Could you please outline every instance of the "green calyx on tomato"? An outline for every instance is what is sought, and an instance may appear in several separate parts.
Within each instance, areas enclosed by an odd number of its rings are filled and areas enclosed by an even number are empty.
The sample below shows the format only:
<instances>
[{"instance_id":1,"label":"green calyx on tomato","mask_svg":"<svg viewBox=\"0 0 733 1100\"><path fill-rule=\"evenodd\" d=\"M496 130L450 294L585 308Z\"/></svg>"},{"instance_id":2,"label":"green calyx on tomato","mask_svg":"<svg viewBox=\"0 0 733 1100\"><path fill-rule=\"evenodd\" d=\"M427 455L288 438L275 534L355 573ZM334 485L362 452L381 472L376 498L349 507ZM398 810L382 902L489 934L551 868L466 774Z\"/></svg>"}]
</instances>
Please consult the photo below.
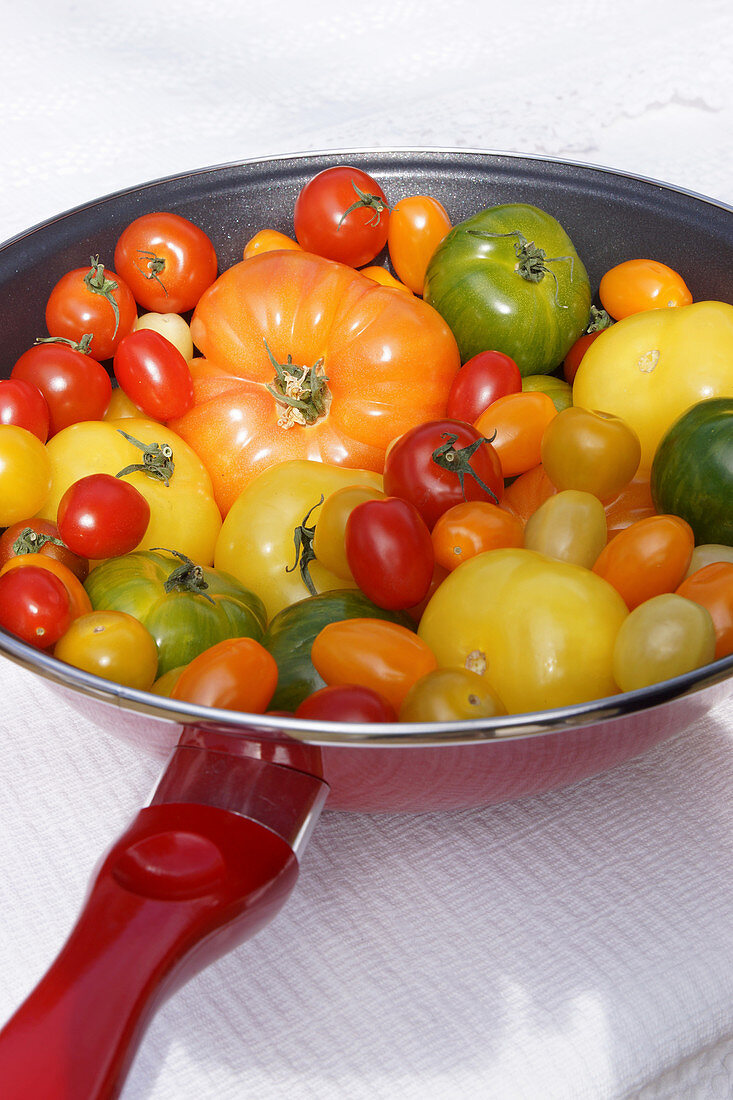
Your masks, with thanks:
<instances>
[{"instance_id":1,"label":"green calyx on tomato","mask_svg":"<svg viewBox=\"0 0 733 1100\"><path fill-rule=\"evenodd\" d=\"M590 308L590 319L588 324L585 329L585 334L589 334L602 331L611 326L614 322L605 309L599 308L592 304Z\"/></svg>"},{"instance_id":2,"label":"green calyx on tomato","mask_svg":"<svg viewBox=\"0 0 733 1100\"><path fill-rule=\"evenodd\" d=\"M357 186L356 182L352 179L351 184L358 198L343 213L338 223L336 231L338 232L348 215L355 210L363 208L371 212L371 216L366 224L370 226L378 226L383 212L388 209L388 205L380 196L366 192Z\"/></svg>"},{"instance_id":3,"label":"green calyx on tomato","mask_svg":"<svg viewBox=\"0 0 733 1100\"><path fill-rule=\"evenodd\" d=\"M483 490L488 493L494 502L498 505L499 499L494 490L484 482L471 464L471 458L480 445L492 443L490 439L483 437L462 448L456 449L455 445L458 438L457 434L447 433L442 433L442 438L447 439L446 443L441 445L432 452L432 461L441 468L457 475L464 500L466 499L464 482L466 475L472 477Z\"/></svg>"},{"instance_id":4,"label":"green calyx on tomato","mask_svg":"<svg viewBox=\"0 0 733 1100\"><path fill-rule=\"evenodd\" d=\"M161 444L157 443L149 444L142 443L121 429L117 429L120 434L131 443L142 451L142 462L128 465L116 474L116 477L121 478L133 472L140 471L153 478L161 481L168 487L175 468L172 449L168 443Z\"/></svg>"},{"instance_id":5,"label":"green calyx on tomato","mask_svg":"<svg viewBox=\"0 0 733 1100\"><path fill-rule=\"evenodd\" d=\"M65 545L62 540L35 530L31 526L27 526L19 533L12 546L12 551L14 555L18 556L29 553L38 553L44 545L49 542L56 546L64 547Z\"/></svg>"},{"instance_id":6,"label":"green calyx on tomato","mask_svg":"<svg viewBox=\"0 0 733 1100\"><path fill-rule=\"evenodd\" d=\"M120 320L120 312L118 304L114 296L113 291L118 289L118 283L108 278L105 272L104 265L99 262L99 255L91 257L91 267L89 271L84 277L83 281L89 291L105 298L112 307L115 318L115 325L113 337L117 334Z\"/></svg>"},{"instance_id":7,"label":"green calyx on tomato","mask_svg":"<svg viewBox=\"0 0 733 1100\"><path fill-rule=\"evenodd\" d=\"M79 342L63 337L57 336L53 337L37 338L34 341L34 346L44 344L62 344L69 347L73 350L88 355L94 334L85 333Z\"/></svg>"},{"instance_id":8,"label":"green calyx on tomato","mask_svg":"<svg viewBox=\"0 0 733 1100\"><path fill-rule=\"evenodd\" d=\"M276 372L273 384L269 384L265 387L275 398L278 403L286 407L279 421L281 427L290 427L296 424L306 425L314 423L327 412L330 401L330 393L327 386L328 380L324 373L323 357L311 366L303 366L293 363L292 356L288 354L286 363L282 364L277 361L265 340L264 342L267 354Z\"/></svg>"},{"instance_id":9,"label":"green calyx on tomato","mask_svg":"<svg viewBox=\"0 0 733 1100\"><path fill-rule=\"evenodd\" d=\"M565 230L549 213L528 204L512 203L487 208L454 227L438 245L427 267L423 298L439 312L454 333L464 363L489 348L513 358L523 375L552 372L588 325L591 301L590 286L586 270Z\"/></svg>"},{"instance_id":10,"label":"green calyx on tomato","mask_svg":"<svg viewBox=\"0 0 733 1100\"><path fill-rule=\"evenodd\" d=\"M291 566L287 566L285 571L289 573L299 567L301 577L306 588L311 595L317 595L317 590L309 572L309 564L317 559L314 546L316 527L315 523L309 526L308 521L311 515L323 502L325 498L322 493L319 501L310 508L299 525L295 527L293 534L296 552L295 563Z\"/></svg>"},{"instance_id":11,"label":"green calyx on tomato","mask_svg":"<svg viewBox=\"0 0 733 1100\"><path fill-rule=\"evenodd\" d=\"M232 576L214 568L199 566L206 589L191 589L180 583L169 585L178 568L172 552L146 550L108 559L93 569L84 584L94 609L123 611L139 620L152 635L158 648L158 677L172 668L187 664L200 653L227 638L250 637L260 641L264 633L266 614L262 600Z\"/></svg>"},{"instance_id":12,"label":"green calyx on tomato","mask_svg":"<svg viewBox=\"0 0 733 1100\"><path fill-rule=\"evenodd\" d=\"M180 552L162 547L153 547L153 551L160 551L174 555L180 559L180 564L174 567L164 583L164 588L167 593L175 590L180 591L195 592L202 595L213 603L211 596L206 591L209 586L205 578L203 567L195 563L188 557Z\"/></svg>"}]
</instances>

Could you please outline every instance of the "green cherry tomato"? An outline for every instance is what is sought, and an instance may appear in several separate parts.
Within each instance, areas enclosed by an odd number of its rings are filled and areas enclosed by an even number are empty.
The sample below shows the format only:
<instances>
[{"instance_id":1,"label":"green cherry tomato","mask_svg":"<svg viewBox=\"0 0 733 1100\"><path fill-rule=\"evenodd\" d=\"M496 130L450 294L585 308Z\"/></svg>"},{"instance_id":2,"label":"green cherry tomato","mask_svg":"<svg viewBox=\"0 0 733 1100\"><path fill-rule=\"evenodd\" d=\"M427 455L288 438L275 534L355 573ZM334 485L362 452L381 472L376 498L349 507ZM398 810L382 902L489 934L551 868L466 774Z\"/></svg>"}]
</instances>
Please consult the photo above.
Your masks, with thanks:
<instances>
[{"instance_id":1,"label":"green cherry tomato","mask_svg":"<svg viewBox=\"0 0 733 1100\"><path fill-rule=\"evenodd\" d=\"M529 204L515 203L489 207L454 227L439 244L427 268L423 298L443 316L456 337L463 362L488 348L503 352L516 362L522 375L550 372L561 364L567 352L586 327L590 313L591 295L587 273L567 233L551 215Z\"/></svg>"},{"instance_id":2,"label":"green cherry tomato","mask_svg":"<svg viewBox=\"0 0 733 1100\"><path fill-rule=\"evenodd\" d=\"M529 518L524 528L524 546L555 559L591 568L607 543L607 522L604 506L595 495L575 490L564 490L548 498Z\"/></svg>"},{"instance_id":3,"label":"green cherry tomato","mask_svg":"<svg viewBox=\"0 0 733 1100\"><path fill-rule=\"evenodd\" d=\"M666 593L649 599L631 611L619 630L614 647L613 662L614 677L621 691L630 691L663 681L705 665L715 659L716 635L712 617L706 608L681 595Z\"/></svg>"}]
</instances>

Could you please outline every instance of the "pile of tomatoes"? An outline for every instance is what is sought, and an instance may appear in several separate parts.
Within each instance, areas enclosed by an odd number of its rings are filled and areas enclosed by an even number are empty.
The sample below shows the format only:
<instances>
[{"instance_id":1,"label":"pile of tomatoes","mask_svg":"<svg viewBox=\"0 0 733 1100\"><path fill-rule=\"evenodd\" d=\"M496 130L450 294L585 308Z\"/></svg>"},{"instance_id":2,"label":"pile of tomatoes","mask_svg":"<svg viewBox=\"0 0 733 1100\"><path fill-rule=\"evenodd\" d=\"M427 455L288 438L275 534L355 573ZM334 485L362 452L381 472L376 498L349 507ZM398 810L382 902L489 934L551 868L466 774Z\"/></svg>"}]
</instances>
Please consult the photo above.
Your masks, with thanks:
<instances>
[{"instance_id":1,"label":"pile of tomatoes","mask_svg":"<svg viewBox=\"0 0 733 1100\"><path fill-rule=\"evenodd\" d=\"M266 227L243 245L243 260L220 274L214 244L200 228L176 213L146 212L122 230L110 268L96 255L48 289L45 335L19 357L0 394L0 627L63 661L119 683L201 705L342 721L449 721L547 709L645 687L733 653L733 304L694 301L681 275L657 260L630 259L603 275L596 309L585 268L562 226L549 213L521 203L491 207L454 226L438 200L421 194L390 203L377 182L359 169L340 165L317 174L300 190L293 213L294 237Z\"/></svg>"}]
</instances>

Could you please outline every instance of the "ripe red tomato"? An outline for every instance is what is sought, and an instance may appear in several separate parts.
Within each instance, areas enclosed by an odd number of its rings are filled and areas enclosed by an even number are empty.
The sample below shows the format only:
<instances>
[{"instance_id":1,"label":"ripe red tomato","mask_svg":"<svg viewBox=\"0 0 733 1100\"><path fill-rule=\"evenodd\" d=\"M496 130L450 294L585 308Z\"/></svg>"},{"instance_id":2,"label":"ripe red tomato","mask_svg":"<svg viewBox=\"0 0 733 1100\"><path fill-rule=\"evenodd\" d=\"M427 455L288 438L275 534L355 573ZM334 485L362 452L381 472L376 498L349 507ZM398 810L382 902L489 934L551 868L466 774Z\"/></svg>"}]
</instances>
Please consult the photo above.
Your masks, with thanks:
<instances>
[{"instance_id":1,"label":"ripe red tomato","mask_svg":"<svg viewBox=\"0 0 733 1100\"><path fill-rule=\"evenodd\" d=\"M453 418L473 423L490 404L499 398L522 390L522 376L516 363L512 358L499 351L488 350L479 353L465 363L460 369L455 377L449 393L447 405L447 416Z\"/></svg>"},{"instance_id":2,"label":"ripe red tomato","mask_svg":"<svg viewBox=\"0 0 733 1100\"><path fill-rule=\"evenodd\" d=\"M469 423L447 418L423 423L403 434L387 452L384 469L384 490L388 494L414 503L429 529L448 508L465 500L486 500L497 504L503 495L504 485L500 461L490 442Z\"/></svg>"},{"instance_id":3,"label":"ripe red tomato","mask_svg":"<svg viewBox=\"0 0 733 1100\"><path fill-rule=\"evenodd\" d=\"M581 362L588 348L604 330L600 329L589 333L585 333L580 336L571 347L565 357L563 364L563 374L565 381L572 385Z\"/></svg>"},{"instance_id":4,"label":"ripe red tomato","mask_svg":"<svg viewBox=\"0 0 733 1100\"><path fill-rule=\"evenodd\" d=\"M31 553L55 559L65 565L82 583L89 573L89 562L87 558L75 554L63 544L56 524L48 520L35 517L13 523L0 536L0 568L11 558Z\"/></svg>"},{"instance_id":5,"label":"ripe red tomato","mask_svg":"<svg viewBox=\"0 0 733 1100\"><path fill-rule=\"evenodd\" d=\"M376 722L397 722L397 715L395 709L385 698L371 688L359 685L330 685L318 690L303 700L296 710L295 717L306 719L345 722L369 723Z\"/></svg>"},{"instance_id":6,"label":"ripe red tomato","mask_svg":"<svg viewBox=\"0 0 733 1100\"><path fill-rule=\"evenodd\" d=\"M164 313L182 313L194 308L204 290L215 281L218 264L215 249L210 239L204 231L184 217L170 212L150 212L134 220L122 233L115 248L114 259L115 268L128 285L138 303L146 310Z\"/></svg>"},{"instance_id":7,"label":"ripe red tomato","mask_svg":"<svg viewBox=\"0 0 733 1100\"><path fill-rule=\"evenodd\" d=\"M359 169L348 166L338 166L322 171L305 184L297 197L294 210L294 227L298 242L307 251L355 267L360 267L371 262L384 246L387 240L389 220L389 207L384 192L373 178Z\"/></svg>"},{"instance_id":8,"label":"ripe red tomato","mask_svg":"<svg viewBox=\"0 0 733 1100\"><path fill-rule=\"evenodd\" d=\"M46 305L46 324L51 337L62 337L77 343L90 333L89 356L101 362L112 357L120 340L132 330L137 317L137 307L132 293L126 283L112 271L106 270L97 257L93 257L89 268L73 269L60 278L52 290Z\"/></svg>"},{"instance_id":9,"label":"ripe red tomato","mask_svg":"<svg viewBox=\"0 0 733 1100\"><path fill-rule=\"evenodd\" d=\"M62 496L58 506L57 523L61 538L73 552L91 559L103 559L128 553L135 549L145 534L150 518L150 507L145 497L131 484L111 475L102 473L86 476L73 483Z\"/></svg>"},{"instance_id":10,"label":"ripe red tomato","mask_svg":"<svg viewBox=\"0 0 733 1100\"><path fill-rule=\"evenodd\" d=\"M24 428L32 433L43 443L47 441L50 424L50 413L46 399L37 386L21 378L0 379L0 424L8 424Z\"/></svg>"},{"instance_id":11,"label":"ripe red tomato","mask_svg":"<svg viewBox=\"0 0 733 1100\"><path fill-rule=\"evenodd\" d=\"M69 425L84 420L101 420L108 408L112 392L111 379L102 365L75 346L56 342L43 342L36 344L20 356L11 372L11 378L29 382L40 390L48 405L50 420L48 432L49 438Z\"/></svg>"},{"instance_id":12,"label":"ripe red tomato","mask_svg":"<svg viewBox=\"0 0 733 1100\"><path fill-rule=\"evenodd\" d=\"M38 649L46 649L53 645L67 630L72 620L71 601L66 588L60 579L48 570L34 566L12 570L0 576L0 626Z\"/></svg>"},{"instance_id":13,"label":"ripe red tomato","mask_svg":"<svg viewBox=\"0 0 733 1100\"><path fill-rule=\"evenodd\" d=\"M186 359L172 343L159 333L151 329L142 329L129 333L120 343L115 353L113 365L115 375L120 387L131 401L148 416L158 420L167 420L185 414L194 405L194 391L191 373Z\"/></svg>"},{"instance_id":14,"label":"ripe red tomato","mask_svg":"<svg viewBox=\"0 0 733 1100\"><path fill-rule=\"evenodd\" d=\"M390 610L407 609L417 604L425 597L433 577L434 553L429 531L417 508L409 502L395 497L367 500L352 509L346 524L344 542L347 561L354 579L361 589L377 606Z\"/></svg>"}]
</instances>

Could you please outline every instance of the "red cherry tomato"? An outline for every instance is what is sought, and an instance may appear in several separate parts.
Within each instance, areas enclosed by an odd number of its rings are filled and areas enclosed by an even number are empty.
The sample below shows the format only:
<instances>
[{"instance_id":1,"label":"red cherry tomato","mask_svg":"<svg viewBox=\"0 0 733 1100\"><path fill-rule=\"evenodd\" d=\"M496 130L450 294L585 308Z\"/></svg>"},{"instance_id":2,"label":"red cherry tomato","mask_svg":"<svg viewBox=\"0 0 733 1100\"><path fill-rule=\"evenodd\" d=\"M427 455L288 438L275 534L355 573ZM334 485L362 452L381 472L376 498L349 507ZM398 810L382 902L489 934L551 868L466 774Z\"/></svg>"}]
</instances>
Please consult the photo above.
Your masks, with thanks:
<instances>
[{"instance_id":1,"label":"red cherry tomato","mask_svg":"<svg viewBox=\"0 0 733 1100\"><path fill-rule=\"evenodd\" d=\"M480 353L467 361L460 369L456 375L449 393L447 405L447 416L453 418L474 423L485 409L498 398L522 391L522 376L516 363L512 358L498 351L489 350Z\"/></svg>"},{"instance_id":2,"label":"red cherry tomato","mask_svg":"<svg viewBox=\"0 0 733 1100\"><path fill-rule=\"evenodd\" d=\"M122 233L115 248L114 259L115 269L126 282L137 301L144 309L162 313L182 313L194 308L204 290L215 281L217 273L217 256L211 240L203 230L182 216L167 212L150 212L134 220Z\"/></svg>"},{"instance_id":3,"label":"red cherry tomato","mask_svg":"<svg viewBox=\"0 0 733 1100\"><path fill-rule=\"evenodd\" d=\"M112 357L120 340L132 330L137 317L136 302L127 284L112 271L106 270L97 257L93 257L89 268L78 268L68 272L58 281L52 290L46 305L46 323L50 336L61 337L78 343L87 333L92 336L88 354L100 362Z\"/></svg>"},{"instance_id":4,"label":"red cherry tomato","mask_svg":"<svg viewBox=\"0 0 733 1100\"><path fill-rule=\"evenodd\" d=\"M53 645L67 630L72 620L71 603L67 589L59 578L44 568L29 566L24 569L11 570L0 577L0 626L38 649L46 649Z\"/></svg>"},{"instance_id":5,"label":"red cherry tomato","mask_svg":"<svg viewBox=\"0 0 733 1100\"><path fill-rule=\"evenodd\" d=\"M365 172L351 166L338 166L321 171L302 188L296 200L294 211L294 227L298 242L307 251L355 267L361 267L371 262L386 244L388 231L389 211L386 197L377 182Z\"/></svg>"},{"instance_id":6,"label":"red cherry tomato","mask_svg":"<svg viewBox=\"0 0 733 1100\"><path fill-rule=\"evenodd\" d=\"M603 330L599 330L581 335L570 348L563 362L563 376L568 383L572 385L576 374L582 360L588 348L601 333Z\"/></svg>"},{"instance_id":7,"label":"red cherry tomato","mask_svg":"<svg viewBox=\"0 0 733 1100\"><path fill-rule=\"evenodd\" d=\"M427 422L409 430L396 441L387 452L384 470L384 490L388 495L399 497L414 504L430 529L448 508L465 500L487 500L497 504L503 495L504 485L500 461L490 442L469 423L447 418Z\"/></svg>"},{"instance_id":8,"label":"red cherry tomato","mask_svg":"<svg viewBox=\"0 0 733 1100\"><path fill-rule=\"evenodd\" d=\"M24 428L32 433L43 443L47 441L50 424L50 412L46 399L37 386L21 378L0 379L0 424L8 424Z\"/></svg>"},{"instance_id":9,"label":"red cherry tomato","mask_svg":"<svg viewBox=\"0 0 733 1100\"><path fill-rule=\"evenodd\" d=\"M366 500L351 511L346 524L344 542L347 561L354 579L364 593L378 606L389 610L406 609L419 603L425 596L433 578L434 554L429 531L418 510L410 502L394 497L384 499Z\"/></svg>"},{"instance_id":10,"label":"red cherry tomato","mask_svg":"<svg viewBox=\"0 0 733 1100\"><path fill-rule=\"evenodd\" d=\"M148 416L158 420L166 420L181 416L194 405L194 391L191 373L186 359L172 343L159 333L151 329L140 329L130 333L120 342L114 357L114 373L120 387L131 401Z\"/></svg>"},{"instance_id":11,"label":"red cherry tomato","mask_svg":"<svg viewBox=\"0 0 733 1100\"><path fill-rule=\"evenodd\" d=\"M19 521L6 529L0 537L0 568L11 558L33 553L52 558L64 564L82 583L89 573L89 562L87 558L73 553L63 544L56 523L35 517Z\"/></svg>"},{"instance_id":12,"label":"red cherry tomato","mask_svg":"<svg viewBox=\"0 0 733 1100\"><path fill-rule=\"evenodd\" d=\"M48 435L52 436L64 428L79 421L102 419L107 410L112 392L111 380L104 367L76 346L55 342L43 342L36 344L20 356L11 372L11 378L29 382L40 390L47 403L50 419Z\"/></svg>"},{"instance_id":13,"label":"red cherry tomato","mask_svg":"<svg viewBox=\"0 0 733 1100\"><path fill-rule=\"evenodd\" d=\"M320 689L303 700L296 710L295 717L306 719L346 722L368 723L375 722L397 722L396 711L386 699L374 690L361 685L332 685Z\"/></svg>"},{"instance_id":14,"label":"red cherry tomato","mask_svg":"<svg viewBox=\"0 0 733 1100\"><path fill-rule=\"evenodd\" d=\"M58 506L57 523L62 540L75 553L91 559L103 559L128 553L135 549L145 534L150 517L150 507L146 499L133 485L112 475L102 473L89 475L73 483L62 496Z\"/></svg>"}]
</instances>

